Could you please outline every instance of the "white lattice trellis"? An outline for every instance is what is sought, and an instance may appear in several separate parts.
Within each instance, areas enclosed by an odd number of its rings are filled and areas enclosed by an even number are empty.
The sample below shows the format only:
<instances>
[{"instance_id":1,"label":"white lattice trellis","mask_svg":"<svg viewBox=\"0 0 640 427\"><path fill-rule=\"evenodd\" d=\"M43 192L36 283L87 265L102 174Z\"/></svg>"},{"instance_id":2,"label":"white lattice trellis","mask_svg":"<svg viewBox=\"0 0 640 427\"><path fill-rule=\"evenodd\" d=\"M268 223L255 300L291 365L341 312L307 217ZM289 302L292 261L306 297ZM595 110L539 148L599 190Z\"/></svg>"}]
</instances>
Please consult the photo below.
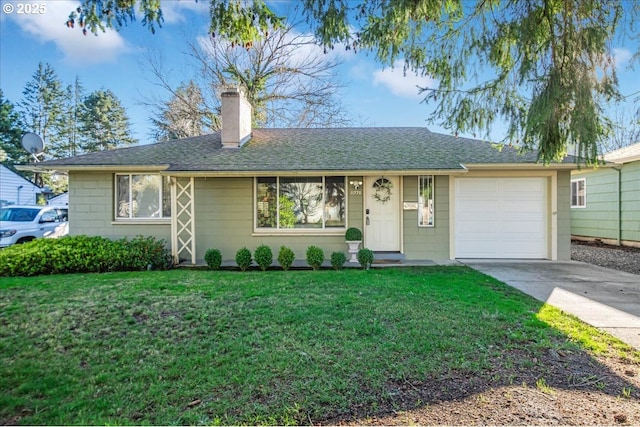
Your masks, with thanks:
<instances>
[{"instance_id":1,"label":"white lattice trellis","mask_svg":"<svg viewBox=\"0 0 640 427\"><path fill-rule=\"evenodd\" d=\"M172 244L172 254L176 263L186 260L190 260L192 264L196 264L195 218L194 207L194 178L184 178L174 177L172 180L172 197L171 201L172 205L172 226L171 230Z\"/></svg>"}]
</instances>

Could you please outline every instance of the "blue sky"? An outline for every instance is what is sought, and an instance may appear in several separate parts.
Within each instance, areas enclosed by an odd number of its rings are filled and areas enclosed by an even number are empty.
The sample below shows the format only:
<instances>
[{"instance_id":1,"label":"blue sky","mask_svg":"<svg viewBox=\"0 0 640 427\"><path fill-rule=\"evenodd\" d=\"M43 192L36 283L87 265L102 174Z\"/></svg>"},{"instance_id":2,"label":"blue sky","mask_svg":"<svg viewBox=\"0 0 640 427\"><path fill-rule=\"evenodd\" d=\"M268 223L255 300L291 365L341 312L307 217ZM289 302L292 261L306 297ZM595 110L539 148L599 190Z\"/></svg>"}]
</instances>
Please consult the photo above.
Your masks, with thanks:
<instances>
[{"instance_id":1,"label":"blue sky","mask_svg":"<svg viewBox=\"0 0 640 427\"><path fill-rule=\"evenodd\" d=\"M142 59L149 52L161 52L165 68L170 70L171 82L176 85L191 78L195 74L183 52L187 51L185 33L193 37L207 35L208 0L162 0L165 22L154 36L139 21L117 32L110 30L96 37L90 34L84 37L78 29L68 29L64 25L68 15L80 3L69 0L34 1L0 0L2 7L0 14L0 85L5 97L15 104L21 100L24 87L36 70L38 62L46 62L52 65L65 85L71 84L78 75L87 92L108 88L121 100L130 118L134 137L142 143L150 143L149 108L141 104L142 99L157 97L166 98L167 94L155 85L151 73L144 67ZM426 119L433 107L422 103L415 85L428 86L430 79L409 74L405 76L401 66L390 70L376 63L372 54L347 52L336 52L343 60L340 70L340 80L345 86L340 96L354 119L354 126L427 126L433 131L447 133L443 128L427 124ZM617 67L622 93L626 95L640 92L640 69L633 70L627 66L638 45L630 45L630 40L614 40ZM17 14L18 6L28 4L44 4L46 11L41 14ZM621 107L629 113L638 107L637 94ZM496 140L501 138L501 127L498 123L491 135Z\"/></svg>"}]
</instances>

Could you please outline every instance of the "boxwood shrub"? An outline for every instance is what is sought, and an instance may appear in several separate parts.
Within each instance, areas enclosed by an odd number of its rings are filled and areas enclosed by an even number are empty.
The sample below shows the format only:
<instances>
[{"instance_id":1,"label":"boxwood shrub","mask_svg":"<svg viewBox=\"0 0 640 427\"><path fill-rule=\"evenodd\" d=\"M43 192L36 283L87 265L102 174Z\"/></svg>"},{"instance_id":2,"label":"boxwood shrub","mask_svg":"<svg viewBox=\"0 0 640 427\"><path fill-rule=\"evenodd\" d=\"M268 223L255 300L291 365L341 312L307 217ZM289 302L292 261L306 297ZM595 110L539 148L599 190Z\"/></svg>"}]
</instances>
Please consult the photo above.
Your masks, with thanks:
<instances>
[{"instance_id":1,"label":"boxwood shrub","mask_svg":"<svg viewBox=\"0 0 640 427\"><path fill-rule=\"evenodd\" d=\"M254 257L255 261L263 272L269 267L270 267L273 262L273 255L270 247L266 245L262 244L263 245L258 246L254 252Z\"/></svg>"},{"instance_id":2,"label":"boxwood shrub","mask_svg":"<svg viewBox=\"0 0 640 427\"><path fill-rule=\"evenodd\" d=\"M295 259L295 253L289 248L283 245L280 249L278 255L277 261L286 272L290 268L293 263Z\"/></svg>"},{"instance_id":3,"label":"boxwood shrub","mask_svg":"<svg viewBox=\"0 0 640 427\"><path fill-rule=\"evenodd\" d=\"M312 267L313 270L318 270L322 264L324 260L324 251L320 248L316 246L312 245L307 248L306 255L306 260L308 265Z\"/></svg>"},{"instance_id":4,"label":"boxwood shrub","mask_svg":"<svg viewBox=\"0 0 640 427\"><path fill-rule=\"evenodd\" d=\"M238 266L242 271L246 271L251 265L252 261L252 256L251 252L248 248L244 247L237 251L235 258L236 262Z\"/></svg>"},{"instance_id":5,"label":"boxwood shrub","mask_svg":"<svg viewBox=\"0 0 640 427\"><path fill-rule=\"evenodd\" d=\"M220 269L222 262L222 256L220 250L211 248L206 251L204 257L206 263L210 270L216 270Z\"/></svg>"},{"instance_id":6,"label":"boxwood shrub","mask_svg":"<svg viewBox=\"0 0 640 427\"><path fill-rule=\"evenodd\" d=\"M333 252L331 255L331 263L332 267L336 270L342 269L347 260L347 258L344 252Z\"/></svg>"},{"instance_id":7,"label":"boxwood shrub","mask_svg":"<svg viewBox=\"0 0 640 427\"><path fill-rule=\"evenodd\" d=\"M358 250L357 257L357 259L360 264L365 270L370 268L374 261L374 254L372 250L365 248Z\"/></svg>"}]
</instances>

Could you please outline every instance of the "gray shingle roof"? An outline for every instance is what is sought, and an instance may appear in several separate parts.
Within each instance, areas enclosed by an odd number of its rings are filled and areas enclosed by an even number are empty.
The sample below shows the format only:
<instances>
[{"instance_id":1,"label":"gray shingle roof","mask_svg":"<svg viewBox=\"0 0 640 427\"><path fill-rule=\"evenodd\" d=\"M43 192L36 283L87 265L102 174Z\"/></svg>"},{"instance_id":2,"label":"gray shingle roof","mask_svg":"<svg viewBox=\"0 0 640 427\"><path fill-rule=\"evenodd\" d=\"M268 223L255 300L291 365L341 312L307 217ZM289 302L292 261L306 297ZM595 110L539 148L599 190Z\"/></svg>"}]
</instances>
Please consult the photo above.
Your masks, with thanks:
<instances>
[{"instance_id":1,"label":"gray shingle roof","mask_svg":"<svg viewBox=\"0 0 640 427\"><path fill-rule=\"evenodd\" d=\"M487 142L430 132L427 128L402 128L339 128L317 129L254 129L251 139L239 149L222 148L219 133L153 144L92 153L75 157L44 162L38 166L52 168L139 166L168 165L167 171L191 172L312 171L421 170L463 170L466 164L532 164L536 162L536 153L521 155L515 149L507 147L499 151Z\"/></svg>"}]
</instances>

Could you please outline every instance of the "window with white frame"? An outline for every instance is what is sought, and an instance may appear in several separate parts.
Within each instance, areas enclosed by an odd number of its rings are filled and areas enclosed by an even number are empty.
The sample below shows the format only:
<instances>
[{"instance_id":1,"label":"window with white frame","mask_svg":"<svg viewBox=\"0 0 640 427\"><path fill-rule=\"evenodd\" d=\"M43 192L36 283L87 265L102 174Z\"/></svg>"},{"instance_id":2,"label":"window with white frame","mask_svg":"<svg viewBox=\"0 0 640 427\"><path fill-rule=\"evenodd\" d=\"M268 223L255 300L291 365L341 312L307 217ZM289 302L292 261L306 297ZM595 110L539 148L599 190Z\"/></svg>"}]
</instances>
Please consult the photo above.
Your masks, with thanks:
<instances>
[{"instance_id":1,"label":"window with white frame","mask_svg":"<svg viewBox=\"0 0 640 427\"><path fill-rule=\"evenodd\" d=\"M116 174L115 179L116 194L115 201L115 215L116 219L159 219L171 217L171 198L169 177L163 177L158 174Z\"/></svg>"},{"instance_id":2,"label":"window with white frame","mask_svg":"<svg viewBox=\"0 0 640 427\"><path fill-rule=\"evenodd\" d=\"M585 177L580 179L572 180L571 183L571 208L582 208L586 207L586 181Z\"/></svg>"},{"instance_id":3,"label":"window with white frame","mask_svg":"<svg viewBox=\"0 0 640 427\"><path fill-rule=\"evenodd\" d=\"M321 229L344 228L346 223L346 188L344 176L316 176L312 177L256 177L256 229Z\"/></svg>"},{"instance_id":4,"label":"window with white frame","mask_svg":"<svg viewBox=\"0 0 640 427\"><path fill-rule=\"evenodd\" d=\"M427 176L418 176L418 223L419 227L434 227L434 175L429 175Z\"/></svg>"}]
</instances>

